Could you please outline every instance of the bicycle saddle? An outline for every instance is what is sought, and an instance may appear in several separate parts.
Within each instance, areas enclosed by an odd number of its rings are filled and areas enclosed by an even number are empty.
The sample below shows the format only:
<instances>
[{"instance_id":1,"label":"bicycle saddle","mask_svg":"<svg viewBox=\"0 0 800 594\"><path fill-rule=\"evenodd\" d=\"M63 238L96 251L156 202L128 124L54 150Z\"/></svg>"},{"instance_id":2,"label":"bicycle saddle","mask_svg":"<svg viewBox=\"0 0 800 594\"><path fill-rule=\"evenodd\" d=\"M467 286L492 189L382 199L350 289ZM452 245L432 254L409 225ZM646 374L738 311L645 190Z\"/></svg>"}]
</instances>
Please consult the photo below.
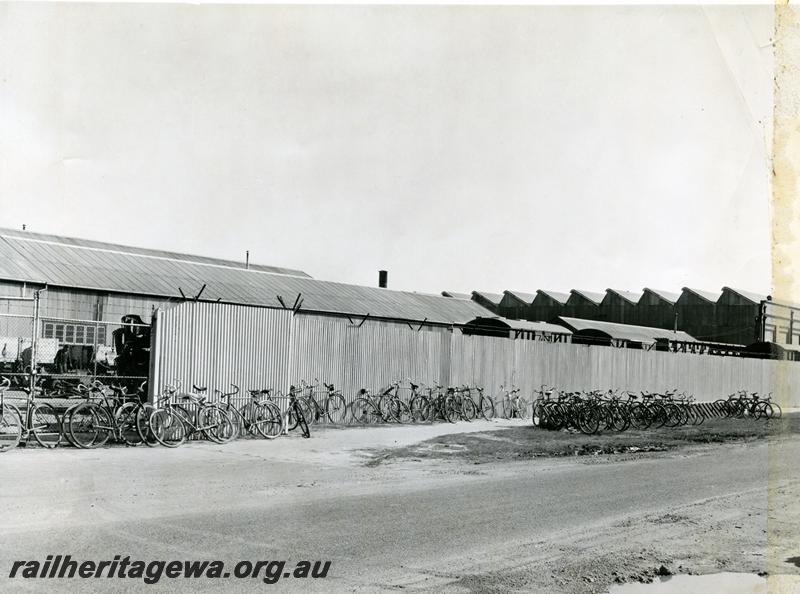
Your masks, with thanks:
<instances>
[{"instance_id":1,"label":"bicycle saddle","mask_svg":"<svg viewBox=\"0 0 800 594\"><path fill-rule=\"evenodd\" d=\"M193 389L197 392L205 392L207 389L207 387L200 387L195 384L193 384Z\"/></svg>"}]
</instances>

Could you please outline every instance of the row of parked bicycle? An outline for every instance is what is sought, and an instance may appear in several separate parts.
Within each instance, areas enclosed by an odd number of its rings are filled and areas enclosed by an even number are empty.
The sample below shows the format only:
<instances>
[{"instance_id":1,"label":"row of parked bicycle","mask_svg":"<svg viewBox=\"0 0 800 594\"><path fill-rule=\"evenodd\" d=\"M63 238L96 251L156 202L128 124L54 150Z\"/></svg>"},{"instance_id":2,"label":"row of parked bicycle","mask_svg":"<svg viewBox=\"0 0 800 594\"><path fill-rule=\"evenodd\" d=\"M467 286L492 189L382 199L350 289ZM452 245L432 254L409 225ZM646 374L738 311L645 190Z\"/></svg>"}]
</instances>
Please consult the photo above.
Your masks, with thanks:
<instances>
[{"instance_id":1,"label":"row of parked bicycle","mask_svg":"<svg viewBox=\"0 0 800 594\"><path fill-rule=\"evenodd\" d=\"M288 394L275 394L269 389L250 389L245 397L234 384L227 393L216 389L210 397L207 388L193 385L191 390L182 390L179 382L165 386L152 404L146 402L145 383L131 393L120 385L105 385L98 381L89 385L77 384L69 398L76 402L65 409L28 397L24 407L18 407L5 400L4 395L11 383L5 377L0 384L0 452L32 439L44 447L52 448L64 443L83 448L95 448L114 440L133 446L143 444L176 447L193 438L204 438L217 443L226 443L243 435L273 439L299 428L304 437L310 437L309 425L317 423L346 424L398 423L472 420L478 418L490 419L496 416L530 418L530 402L519 394L519 389L502 390L503 395L497 408L493 399L483 393L483 388L434 386L429 388L410 382L409 394L402 392L399 381L377 394L362 388L350 404L332 384L306 383L290 387Z\"/></svg>"},{"instance_id":2,"label":"row of parked bicycle","mask_svg":"<svg viewBox=\"0 0 800 594\"><path fill-rule=\"evenodd\" d=\"M610 391L570 392L560 391L543 386L533 406L533 422L535 426L553 430L574 429L586 434L594 434L604 431L624 431L630 428L643 429L702 424L708 418L743 418L764 419L779 418L782 414L780 406L771 401L771 395L762 398L756 393L741 391L711 403L696 403L692 397L673 390L663 393L639 393Z\"/></svg>"},{"instance_id":3,"label":"row of parked bicycle","mask_svg":"<svg viewBox=\"0 0 800 594\"><path fill-rule=\"evenodd\" d=\"M82 448L95 448L114 440L133 446L143 444L177 447L189 439L202 438L222 444L244 436L272 439L298 429L305 438L310 436L309 426L316 423L343 424L454 422L498 417L532 419L534 426L550 429L572 428L591 435L604 430L624 431L629 428L671 427L702 423L707 417L735 417L772 418L781 414L778 404L744 391L713 403L695 403L692 398L674 391L658 394L609 391L565 392L542 386L533 402L521 395L519 388L501 389L496 401L480 387L428 387L409 381L407 389L397 382L375 394L364 387L350 403L333 384L300 382L300 386L291 386L286 396L268 389L252 389L244 396L235 384L226 392L193 385L191 390L182 390L179 382L164 387L152 404L147 402L144 383L131 393L121 385L105 385L97 381L90 385L77 384L70 398L76 401L65 409L28 396L25 407L16 407L3 398L11 383L4 377L0 383L0 452L32 439L47 449L66 443Z\"/></svg>"}]
</instances>

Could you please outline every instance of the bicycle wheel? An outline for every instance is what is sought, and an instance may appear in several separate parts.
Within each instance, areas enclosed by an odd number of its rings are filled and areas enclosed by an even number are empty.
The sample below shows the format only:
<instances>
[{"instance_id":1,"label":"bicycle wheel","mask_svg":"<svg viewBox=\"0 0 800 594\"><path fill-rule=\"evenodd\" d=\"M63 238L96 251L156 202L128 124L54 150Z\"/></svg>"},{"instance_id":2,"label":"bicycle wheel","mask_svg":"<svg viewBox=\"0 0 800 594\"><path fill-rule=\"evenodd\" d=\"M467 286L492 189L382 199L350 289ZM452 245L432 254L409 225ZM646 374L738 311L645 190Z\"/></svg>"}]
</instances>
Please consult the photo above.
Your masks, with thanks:
<instances>
[{"instance_id":1,"label":"bicycle wheel","mask_svg":"<svg viewBox=\"0 0 800 594\"><path fill-rule=\"evenodd\" d=\"M52 405L45 403L34 404L30 412L31 425L30 429L33 436L39 445L46 448L56 448L63 440L63 430L60 418L55 409Z\"/></svg>"},{"instance_id":2,"label":"bicycle wheel","mask_svg":"<svg viewBox=\"0 0 800 594\"><path fill-rule=\"evenodd\" d=\"M180 446L185 442L187 435L187 428L183 419L170 408L166 409L157 409L153 411L148 421L150 432L157 442L166 447L174 448Z\"/></svg>"},{"instance_id":3,"label":"bicycle wheel","mask_svg":"<svg viewBox=\"0 0 800 594\"><path fill-rule=\"evenodd\" d=\"M460 417L460 406L456 399L452 397L447 397L444 404L444 411L445 418L448 422L453 423L457 422Z\"/></svg>"},{"instance_id":4,"label":"bicycle wheel","mask_svg":"<svg viewBox=\"0 0 800 594\"><path fill-rule=\"evenodd\" d=\"M227 414L232 424L234 435L229 441L236 439L250 432L249 423L246 418L240 416L238 409L226 403L221 403L216 405Z\"/></svg>"},{"instance_id":5,"label":"bicycle wheel","mask_svg":"<svg viewBox=\"0 0 800 594\"><path fill-rule=\"evenodd\" d=\"M296 426L300 428L303 438L310 438L310 431L304 414L302 409L299 404L295 402L293 407L296 418Z\"/></svg>"},{"instance_id":6,"label":"bicycle wheel","mask_svg":"<svg viewBox=\"0 0 800 594\"><path fill-rule=\"evenodd\" d=\"M144 444L150 447L155 447L159 443L156 439L150 427L150 418L153 412L157 410L151 403L143 403L137 412L136 419L137 432L139 433L140 438Z\"/></svg>"},{"instance_id":7,"label":"bicycle wheel","mask_svg":"<svg viewBox=\"0 0 800 594\"><path fill-rule=\"evenodd\" d=\"M530 404L528 400L523 397L519 397L517 401L517 413L521 419L526 419L530 416Z\"/></svg>"},{"instance_id":8,"label":"bicycle wheel","mask_svg":"<svg viewBox=\"0 0 800 594\"><path fill-rule=\"evenodd\" d=\"M308 396L304 398L298 398L298 405L303 413L307 423L313 424L317 421L318 413L316 405Z\"/></svg>"},{"instance_id":9,"label":"bicycle wheel","mask_svg":"<svg viewBox=\"0 0 800 594\"><path fill-rule=\"evenodd\" d=\"M223 444L232 441L237 435L235 425L226 411L216 405L208 405L200 408L198 412L198 419L199 429L206 438L216 443Z\"/></svg>"},{"instance_id":10,"label":"bicycle wheel","mask_svg":"<svg viewBox=\"0 0 800 594\"><path fill-rule=\"evenodd\" d=\"M599 408L595 406L584 406L578 411L577 418L577 423L580 431L585 434L596 434L599 430L602 415Z\"/></svg>"},{"instance_id":11,"label":"bicycle wheel","mask_svg":"<svg viewBox=\"0 0 800 594\"><path fill-rule=\"evenodd\" d=\"M270 427L273 422L273 416L271 408L262 404L253 403L248 410L250 428L255 434L264 438L270 438Z\"/></svg>"},{"instance_id":12,"label":"bicycle wheel","mask_svg":"<svg viewBox=\"0 0 800 594\"><path fill-rule=\"evenodd\" d=\"M477 407L474 402L470 397L463 397L461 404L461 413L462 417L467 421L471 421L475 419L478 415L478 411Z\"/></svg>"},{"instance_id":13,"label":"bicycle wheel","mask_svg":"<svg viewBox=\"0 0 800 594\"><path fill-rule=\"evenodd\" d=\"M648 407L651 414L652 424L650 425L657 429L662 428L666 424L669 419L668 413L664 406L660 404L652 404L648 406Z\"/></svg>"},{"instance_id":14,"label":"bicycle wheel","mask_svg":"<svg viewBox=\"0 0 800 594\"><path fill-rule=\"evenodd\" d=\"M342 424L345 422L347 415L347 405L343 395L336 393L334 393L329 395L325 403L325 412L330 422L334 424Z\"/></svg>"},{"instance_id":15,"label":"bicycle wheel","mask_svg":"<svg viewBox=\"0 0 800 594\"><path fill-rule=\"evenodd\" d=\"M398 422L403 424L412 422L413 418L409 406L403 401L398 399L394 405L396 409L395 411Z\"/></svg>"},{"instance_id":16,"label":"bicycle wheel","mask_svg":"<svg viewBox=\"0 0 800 594\"><path fill-rule=\"evenodd\" d=\"M424 422L427 420L430 413L430 405L428 399L423 395L418 394L411 399L410 408L412 420L416 422Z\"/></svg>"},{"instance_id":17,"label":"bicycle wheel","mask_svg":"<svg viewBox=\"0 0 800 594\"><path fill-rule=\"evenodd\" d=\"M282 412L275 402L268 401L262 403L262 404L267 412L264 414L268 416L268 422L265 424L266 438L273 439L282 434L284 421Z\"/></svg>"},{"instance_id":18,"label":"bicycle wheel","mask_svg":"<svg viewBox=\"0 0 800 594\"><path fill-rule=\"evenodd\" d=\"M70 414L68 429L71 440L78 448L88 449L98 447L106 443L111 434L112 421L104 409L95 403L85 402L75 407Z\"/></svg>"},{"instance_id":19,"label":"bicycle wheel","mask_svg":"<svg viewBox=\"0 0 800 594\"><path fill-rule=\"evenodd\" d=\"M649 415L647 409L644 405L636 403L629 408L628 415L630 419L631 425L634 429L647 429L650 424Z\"/></svg>"},{"instance_id":20,"label":"bicycle wheel","mask_svg":"<svg viewBox=\"0 0 800 594\"><path fill-rule=\"evenodd\" d=\"M361 424L367 424L370 420L372 416L372 405L366 398L356 398L350 406L351 417L354 423Z\"/></svg>"},{"instance_id":21,"label":"bicycle wheel","mask_svg":"<svg viewBox=\"0 0 800 594\"><path fill-rule=\"evenodd\" d=\"M769 404L773 412L772 416L767 418L773 418L778 419L782 417L782 410L780 406L777 402L769 402Z\"/></svg>"},{"instance_id":22,"label":"bicycle wheel","mask_svg":"<svg viewBox=\"0 0 800 594\"><path fill-rule=\"evenodd\" d=\"M490 397L485 396L481 396L479 403L479 407L480 413L483 418L487 420L491 420L495 415L495 408L494 403Z\"/></svg>"},{"instance_id":23,"label":"bicycle wheel","mask_svg":"<svg viewBox=\"0 0 800 594\"><path fill-rule=\"evenodd\" d=\"M255 437L260 435L258 428L259 423L263 424L265 420L262 406L255 402L250 402L244 405L231 414L232 418L239 427L240 435L246 431L247 434Z\"/></svg>"},{"instance_id":24,"label":"bicycle wheel","mask_svg":"<svg viewBox=\"0 0 800 594\"><path fill-rule=\"evenodd\" d=\"M22 420L16 408L11 405L4 404L4 409L2 415L0 415L0 452L4 452L11 449L15 448L21 440L22 432Z\"/></svg>"},{"instance_id":25,"label":"bicycle wheel","mask_svg":"<svg viewBox=\"0 0 800 594\"><path fill-rule=\"evenodd\" d=\"M630 418L620 406L614 405L609 408L607 414L608 424L608 428L620 432L627 430L630 424Z\"/></svg>"},{"instance_id":26,"label":"bicycle wheel","mask_svg":"<svg viewBox=\"0 0 800 594\"><path fill-rule=\"evenodd\" d=\"M118 408L115 414L115 422L121 438L124 443L129 446L137 446L143 443L144 440L139 432L138 421L138 414L141 408L138 402L127 402Z\"/></svg>"},{"instance_id":27,"label":"bicycle wheel","mask_svg":"<svg viewBox=\"0 0 800 594\"><path fill-rule=\"evenodd\" d=\"M382 409L383 415L388 422L401 423L400 412L400 400L397 398L391 398L383 405Z\"/></svg>"}]
</instances>

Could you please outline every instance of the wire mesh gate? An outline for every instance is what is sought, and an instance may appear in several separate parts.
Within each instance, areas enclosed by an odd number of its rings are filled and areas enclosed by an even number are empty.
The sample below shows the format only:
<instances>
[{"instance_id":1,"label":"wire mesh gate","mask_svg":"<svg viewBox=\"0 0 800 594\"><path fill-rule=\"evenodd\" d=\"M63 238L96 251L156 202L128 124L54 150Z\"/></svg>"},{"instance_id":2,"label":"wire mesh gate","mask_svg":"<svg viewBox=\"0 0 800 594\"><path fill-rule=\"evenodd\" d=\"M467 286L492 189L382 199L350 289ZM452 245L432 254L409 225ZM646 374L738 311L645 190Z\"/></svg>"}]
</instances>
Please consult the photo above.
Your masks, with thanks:
<instances>
[{"instance_id":1,"label":"wire mesh gate","mask_svg":"<svg viewBox=\"0 0 800 594\"><path fill-rule=\"evenodd\" d=\"M11 382L7 397L21 397L56 398L73 394L80 383L89 384L96 380L108 384L123 385L132 393L147 381L150 358L150 324L144 323L138 315L124 315L119 322L67 318L48 316L40 306L40 291L34 291L31 297L0 297L0 376L8 378Z\"/></svg>"}]
</instances>

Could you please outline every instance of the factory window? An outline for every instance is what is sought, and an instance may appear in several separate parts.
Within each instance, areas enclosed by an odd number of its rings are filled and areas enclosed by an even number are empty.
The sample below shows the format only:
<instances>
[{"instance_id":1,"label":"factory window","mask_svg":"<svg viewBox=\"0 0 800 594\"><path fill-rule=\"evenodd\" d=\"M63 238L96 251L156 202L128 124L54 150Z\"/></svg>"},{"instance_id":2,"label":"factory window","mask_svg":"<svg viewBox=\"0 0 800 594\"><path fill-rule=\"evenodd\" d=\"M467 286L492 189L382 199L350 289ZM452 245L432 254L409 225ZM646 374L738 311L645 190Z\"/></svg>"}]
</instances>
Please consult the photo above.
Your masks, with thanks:
<instances>
[{"instance_id":1,"label":"factory window","mask_svg":"<svg viewBox=\"0 0 800 594\"><path fill-rule=\"evenodd\" d=\"M105 325L97 325L51 322L43 322L42 329L42 337L56 339L59 343L84 345L105 344L106 334L106 329Z\"/></svg>"}]
</instances>

